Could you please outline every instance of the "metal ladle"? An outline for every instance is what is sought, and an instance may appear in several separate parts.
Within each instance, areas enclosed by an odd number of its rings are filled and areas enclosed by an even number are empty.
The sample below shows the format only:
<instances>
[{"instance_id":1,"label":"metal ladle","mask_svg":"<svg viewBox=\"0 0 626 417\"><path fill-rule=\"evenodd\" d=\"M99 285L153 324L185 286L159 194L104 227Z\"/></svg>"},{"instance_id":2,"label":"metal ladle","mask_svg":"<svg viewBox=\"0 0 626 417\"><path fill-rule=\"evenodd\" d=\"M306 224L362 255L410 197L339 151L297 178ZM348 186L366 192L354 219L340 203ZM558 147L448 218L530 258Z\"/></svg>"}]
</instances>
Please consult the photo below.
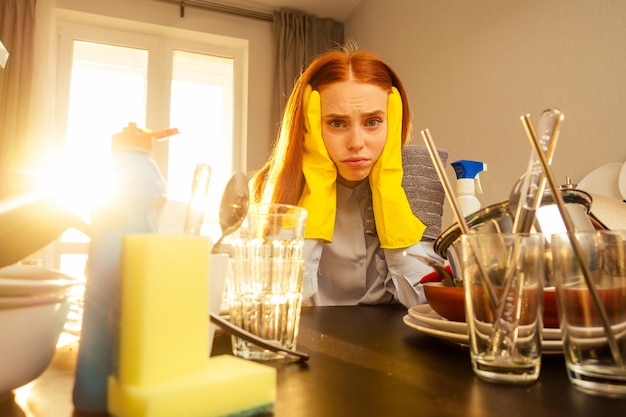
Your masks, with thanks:
<instances>
[{"instance_id":1,"label":"metal ladle","mask_svg":"<svg viewBox=\"0 0 626 417\"><path fill-rule=\"evenodd\" d=\"M225 187L222 198L219 211L219 221L222 232L220 237L213 246L212 253L219 253L223 239L238 229L241 225L247 214L249 203L249 192L247 179L245 175L242 171L236 171L233 175Z\"/></svg>"}]
</instances>

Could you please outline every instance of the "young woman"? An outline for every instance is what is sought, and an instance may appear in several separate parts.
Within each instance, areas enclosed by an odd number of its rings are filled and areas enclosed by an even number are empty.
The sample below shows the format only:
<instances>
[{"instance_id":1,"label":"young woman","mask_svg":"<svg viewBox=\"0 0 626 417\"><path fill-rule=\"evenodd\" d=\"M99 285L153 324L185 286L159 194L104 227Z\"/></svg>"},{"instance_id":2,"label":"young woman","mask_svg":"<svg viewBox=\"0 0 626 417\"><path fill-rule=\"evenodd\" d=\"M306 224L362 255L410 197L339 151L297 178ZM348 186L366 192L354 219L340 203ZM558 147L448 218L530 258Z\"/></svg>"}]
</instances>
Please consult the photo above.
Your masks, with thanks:
<instances>
[{"instance_id":1,"label":"young woman","mask_svg":"<svg viewBox=\"0 0 626 417\"><path fill-rule=\"evenodd\" d=\"M252 199L257 202L271 202L298 205L308 209L305 249L306 270L304 296L308 304L318 305L374 304L399 302L408 307L426 302L419 279L433 270L413 257L403 255L405 251L436 258L431 242L421 242L425 226L412 212L401 184L403 175L401 149L409 137L411 128L409 108L404 87L396 73L379 56L363 51L336 50L323 54L310 64L297 81L286 106L278 138L268 162L252 179Z\"/></svg>"}]
</instances>

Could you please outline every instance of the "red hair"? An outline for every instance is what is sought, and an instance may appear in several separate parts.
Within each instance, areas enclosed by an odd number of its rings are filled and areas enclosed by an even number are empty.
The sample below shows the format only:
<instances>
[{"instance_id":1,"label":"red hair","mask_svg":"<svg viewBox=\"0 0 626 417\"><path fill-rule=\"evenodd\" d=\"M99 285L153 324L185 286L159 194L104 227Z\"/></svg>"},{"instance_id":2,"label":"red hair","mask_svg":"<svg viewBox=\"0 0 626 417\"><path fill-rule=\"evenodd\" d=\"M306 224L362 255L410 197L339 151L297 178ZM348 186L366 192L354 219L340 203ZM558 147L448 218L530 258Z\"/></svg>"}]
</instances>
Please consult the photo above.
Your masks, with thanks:
<instances>
[{"instance_id":1,"label":"red hair","mask_svg":"<svg viewBox=\"0 0 626 417\"><path fill-rule=\"evenodd\" d=\"M302 171L302 166L304 143L304 122L303 101L305 88L309 83L314 90L321 91L328 85L349 80L378 86L390 93L392 87L396 87L401 95L403 105L402 144L406 143L411 128L409 106L404 87L394 70L380 58L371 53L364 51L333 50L320 55L306 68L297 81L287 102L277 139L267 162L252 178L252 200L256 202L270 202L297 205L304 186L304 177Z\"/></svg>"}]
</instances>

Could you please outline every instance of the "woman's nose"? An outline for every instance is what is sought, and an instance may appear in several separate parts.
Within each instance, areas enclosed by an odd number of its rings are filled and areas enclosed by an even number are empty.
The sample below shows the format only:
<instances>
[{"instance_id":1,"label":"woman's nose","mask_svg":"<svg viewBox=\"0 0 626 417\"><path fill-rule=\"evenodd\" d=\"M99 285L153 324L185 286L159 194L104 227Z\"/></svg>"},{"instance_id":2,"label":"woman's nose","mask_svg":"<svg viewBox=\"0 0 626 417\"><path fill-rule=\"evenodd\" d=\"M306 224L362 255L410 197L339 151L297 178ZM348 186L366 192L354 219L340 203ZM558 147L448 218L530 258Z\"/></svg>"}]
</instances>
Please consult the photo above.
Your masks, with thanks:
<instances>
[{"instance_id":1,"label":"woman's nose","mask_svg":"<svg viewBox=\"0 0 626 417\"><path fill-rule=\"evenodd\" d=\"M361 133L358 128L353 128L355 129L351 129L350 136L350 137L347 144L349 149L352 150L358 150L363 148L364 146L364 142Z\"/></svg>"}]
</instances>

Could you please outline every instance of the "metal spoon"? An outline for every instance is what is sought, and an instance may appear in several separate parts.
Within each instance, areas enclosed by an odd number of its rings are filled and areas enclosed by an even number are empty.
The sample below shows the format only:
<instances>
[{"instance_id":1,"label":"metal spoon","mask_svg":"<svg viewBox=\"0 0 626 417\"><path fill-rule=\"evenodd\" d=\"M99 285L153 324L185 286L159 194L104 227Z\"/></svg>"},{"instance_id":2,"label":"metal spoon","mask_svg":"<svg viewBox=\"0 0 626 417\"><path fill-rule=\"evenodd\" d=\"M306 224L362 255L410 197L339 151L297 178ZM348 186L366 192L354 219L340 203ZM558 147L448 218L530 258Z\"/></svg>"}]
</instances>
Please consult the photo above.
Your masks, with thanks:
<instances>
[{"instance_id":1,"label":"metal spoon","mask_svg":"<svg viewBox=\"0 0 626 417\"><path fill-rule=\"evenodd\" d=\"M209 313L210 319L213 323L222 327L225 331L234 335L240 337L261 347L276 352L283 352L305 361L309 359L309 355L306 353L286 348L276 343L267 340L253 334L233 324L229 321L218 316L212 313Z\"/></svg>"},{"instance_id":2,"label":"metal spoon","mask_svg":"<svg viewBox=\"0 0 626 417\"><path fill-rule=\"evenodd\" d=\"M411 256L416 258L427 265L433 268L438 274L441 279L442 285L449 287L456 287L456 282L450 272L445 268L443 264L425 256L420 255L404 251L403 254L405 256Z\"/></svg>"},{"instance_id":3,"label":"metal spoon","mask_svg":"<svg viewBox=\"0 0 626 417\"><path fill-rule=\"evenodd\" d=\"M222 232L220 237L213 246L212 253L218 253L224 238L238 229L246 216L248 210L249 200L249 193L247 179L243 172L237 170L231 178L225 187L220 206L219 215L219 219Z\"/></svg>"}]
</instances>

